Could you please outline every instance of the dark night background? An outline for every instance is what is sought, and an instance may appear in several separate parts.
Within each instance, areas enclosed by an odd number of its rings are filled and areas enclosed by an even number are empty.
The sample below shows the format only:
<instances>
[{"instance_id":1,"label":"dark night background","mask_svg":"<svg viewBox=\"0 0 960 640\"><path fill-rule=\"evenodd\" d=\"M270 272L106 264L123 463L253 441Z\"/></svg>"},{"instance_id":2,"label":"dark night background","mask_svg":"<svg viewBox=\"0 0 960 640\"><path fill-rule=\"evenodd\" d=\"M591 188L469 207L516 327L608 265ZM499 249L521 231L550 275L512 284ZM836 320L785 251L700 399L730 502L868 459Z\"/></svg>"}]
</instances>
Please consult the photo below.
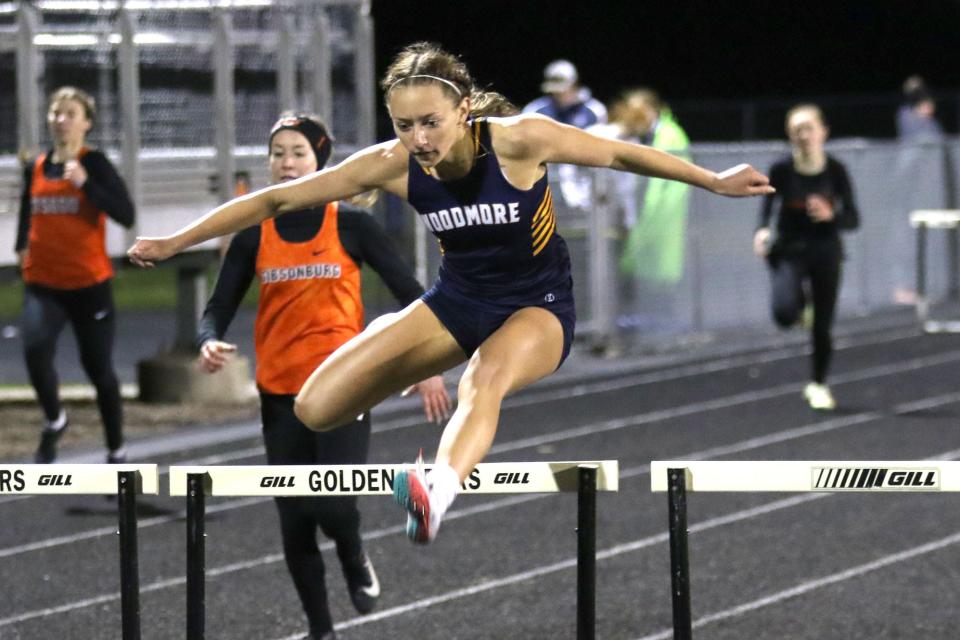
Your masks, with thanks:
<instances>
[{"instance_id":1,"label":"dark night background","mask_svg":"<svg viewBox=\"0 0 960 640\"><path fill-rule=\"evenodd\" d=\"M818 0L800 1L773 0L648 2L634 1L563 2L544 0L488 0L484 2L374 0L378 77L390 59L404 45L420 39L435 40L464 59L478 82L500 91L521 105L537 96L543 68L552 58L565 57L577 64L583 84L591 88L597 98L607 103L624 87L646 85L657 89L673 106L694 139L729 139L780 136L783 111L798 100L816 99L824 105L836 136L893 136L893 115L903 78L914 73L924 76L938 100L938 117L950 133L957 133L959 78L960 0ZM752 131L743 131L743 103L754 102Z\"/></svg>"}]
</instances>

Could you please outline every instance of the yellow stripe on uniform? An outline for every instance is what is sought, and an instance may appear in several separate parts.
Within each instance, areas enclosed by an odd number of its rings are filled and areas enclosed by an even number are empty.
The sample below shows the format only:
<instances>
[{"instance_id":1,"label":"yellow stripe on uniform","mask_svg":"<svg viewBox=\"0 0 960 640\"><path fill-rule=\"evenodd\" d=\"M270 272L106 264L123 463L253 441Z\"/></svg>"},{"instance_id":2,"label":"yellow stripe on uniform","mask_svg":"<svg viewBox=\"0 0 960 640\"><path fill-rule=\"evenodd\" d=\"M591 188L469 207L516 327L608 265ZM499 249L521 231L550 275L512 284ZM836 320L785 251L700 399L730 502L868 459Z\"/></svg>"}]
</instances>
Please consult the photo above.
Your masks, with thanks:
<instances>
[{"instance_id":1,"label":"yellow stripe on uniform","mask_svg":"<svg viewBox=\"0 0 960 640\"><path fill-rule=\"evenodd\" d=\"M541 239L537 240L534 246L533 256L539 254L545 247L548 243L554 232L556 227L555 222L551 222L545 231Z\"/></svg>"},{"instance_id":2,"label":"yellow stripe on uniform","mask_svg":"<svg viewBox=\"0 0 960 640\"><path fill-rule=\"evenodd\" d=\"M535 238L540 235L540 232L554 220L555 216L551 207L547 214L533 227L532 234Z\"/></svg>"},{"instance_id":3,"label":"yellow stripe on uniform","mask_svg":"<svg viewBox=\"0 0 960 640\"><path fill-rule=\"evenodd\" d=\"M544 198L534 217L532 228L533 252L534 256L538 255L545 247L548 243L554 232L556 227L556 217L552 199L552 194L548 186Z\"/></svg>"},{"instance_id":4,"label":"yellow stripe on uniform","mask_svg":"<svg viewBox=\"0 0 960 640\"><path fill-rule=\"evenodd\" d=\"M550 189L548 186L545 192L544 197L537 209L532 221L532 226L536 226L538 222L544 215L548 211L552 208L552 194Z\"/></svg>"}]
</instances>

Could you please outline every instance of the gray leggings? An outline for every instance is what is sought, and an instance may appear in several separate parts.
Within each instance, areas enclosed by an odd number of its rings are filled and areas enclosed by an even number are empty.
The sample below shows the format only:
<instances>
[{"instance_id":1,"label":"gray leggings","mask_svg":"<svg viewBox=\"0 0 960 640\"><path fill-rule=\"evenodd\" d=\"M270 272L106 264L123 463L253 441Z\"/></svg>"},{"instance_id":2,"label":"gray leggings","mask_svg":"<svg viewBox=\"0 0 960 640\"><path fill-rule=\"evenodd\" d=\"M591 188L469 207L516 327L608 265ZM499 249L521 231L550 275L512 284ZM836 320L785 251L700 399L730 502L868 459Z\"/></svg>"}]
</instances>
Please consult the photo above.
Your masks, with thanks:
<instances>
[{"instance_id":1,"label":"gray leggings","mask_svg":"<svg viewBox=\"0 0 960 640\"><path fill-rule=\"evenodd\" d=\"M109 280L90 287L72 290L58 290L29 284L25 287L22 320L25 361L30 379L47 420L56 420L61 408L57 373L54 367L57 340L67 321L72 325L78 346L82 365L97 394L97 402L104 428L107 447L112 451L122 447L122 406L118 380L113 366L112 355L115 330L115 310Z\"/></svg>"}]
</instances>

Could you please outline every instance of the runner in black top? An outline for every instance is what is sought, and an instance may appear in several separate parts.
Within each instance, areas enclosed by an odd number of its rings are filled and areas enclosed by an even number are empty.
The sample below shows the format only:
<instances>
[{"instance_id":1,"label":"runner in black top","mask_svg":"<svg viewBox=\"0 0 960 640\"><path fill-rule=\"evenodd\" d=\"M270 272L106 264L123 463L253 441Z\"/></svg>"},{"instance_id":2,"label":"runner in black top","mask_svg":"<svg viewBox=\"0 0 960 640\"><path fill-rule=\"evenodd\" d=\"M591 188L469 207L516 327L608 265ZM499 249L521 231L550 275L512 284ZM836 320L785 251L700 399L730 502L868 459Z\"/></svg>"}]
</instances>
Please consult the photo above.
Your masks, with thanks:
<instances>
[{"instance_id":1,"label":"runner in black top","mask_svg":"<svg viewBox=\"0 0 960 640\"><path fill-rule=\"evenodd\" d=\"M765 197L761 209L759 227L754 236L754 251L769 262L772 284L772 310L775 321L782 327L790 327L800 319L808 295L812 304L812 337L813 341L812 380L804 389L804 396L812 409L829 410L835 409L835 401L829 387L825 384L832 353L831 331L840 283L843 252L839 231L855 229L859 224L859 216L848 174L842 163L825 153L824 146L828 133L821 111L816 105L805 104L792 108L786 116L786 129L793 148L793 155L775 163L769 173L771 185L778 191ZM777 202L775 234L770 228L775 206Z\"/></svg>"}]
</instances>

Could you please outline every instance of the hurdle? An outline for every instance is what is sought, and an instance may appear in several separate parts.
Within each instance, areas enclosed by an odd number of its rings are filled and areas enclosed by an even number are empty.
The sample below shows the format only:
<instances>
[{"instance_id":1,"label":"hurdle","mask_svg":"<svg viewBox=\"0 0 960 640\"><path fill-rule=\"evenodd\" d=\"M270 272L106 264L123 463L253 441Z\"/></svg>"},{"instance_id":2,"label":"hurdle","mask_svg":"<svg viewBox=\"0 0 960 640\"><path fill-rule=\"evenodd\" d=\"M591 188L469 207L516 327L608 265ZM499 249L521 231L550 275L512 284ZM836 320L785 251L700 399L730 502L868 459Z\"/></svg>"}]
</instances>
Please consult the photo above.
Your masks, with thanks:
<instances>
[{"instance_id":1,"label":"hurdle","mask_svg":"<svg viewBox=\"0 0 960 640\"><path fill-rule=\"evenodd\" d=\"M314 466L307 465L191 466L170 466L169 495L187 497L187 640L202 640L204 636L205 599L204 595L205 535L204 513L206 496L286 496L391 495L395 472L411 469L409 464ZM618 491L618 461L565 461L548 462L481 463L474 468L462 484L462 494L497 494L578 492L577 542L577 640L593 640L595 634L596 491ZM428 473L433 465L423 465Z\"/></svg>"},{"instance_id":2,"label":"hurdle","mask_svg":"<svg viewBox=\"0 0 960 640\"><path fill-rule=\"evenodd\" d=\"M159 494L159 486L157 464L6 464L0 466L0 494L51 495L103 495L116 494L120 497L118 510L121 592L122 640L140 640L139 576L138 567L136 494Z\"/></svg>"},{"instance_id":3,"label":"hurdle","mask_svg":"<svg viewBox=\"0 0 960 640\"><path fill-rule=\"evenodd\" d=\"M960 492L960 461L848 461L651 461L651 491L668 493L673 627L675 640L691 640L692 632L686 494L691 491L707 492Z\"/></svg>"},{"instance_id":4,"label":"hurdle","mask_svg":"<svg viewBox=\"0 0 960 640\"><path fill-rule=\"evenodd\" d=\"M927 235L929 228L947 231L949 268L948 279L948 297L953 300L960 298L960 210L932 210L922 209L912 211L909 215L909 223L916 231L916 308L917 318L925 333L960 333L960 319L954 318L933 319L929 317L930 303L927 293L926 267L927 263Z\"/></svg>"}]
</instances>

